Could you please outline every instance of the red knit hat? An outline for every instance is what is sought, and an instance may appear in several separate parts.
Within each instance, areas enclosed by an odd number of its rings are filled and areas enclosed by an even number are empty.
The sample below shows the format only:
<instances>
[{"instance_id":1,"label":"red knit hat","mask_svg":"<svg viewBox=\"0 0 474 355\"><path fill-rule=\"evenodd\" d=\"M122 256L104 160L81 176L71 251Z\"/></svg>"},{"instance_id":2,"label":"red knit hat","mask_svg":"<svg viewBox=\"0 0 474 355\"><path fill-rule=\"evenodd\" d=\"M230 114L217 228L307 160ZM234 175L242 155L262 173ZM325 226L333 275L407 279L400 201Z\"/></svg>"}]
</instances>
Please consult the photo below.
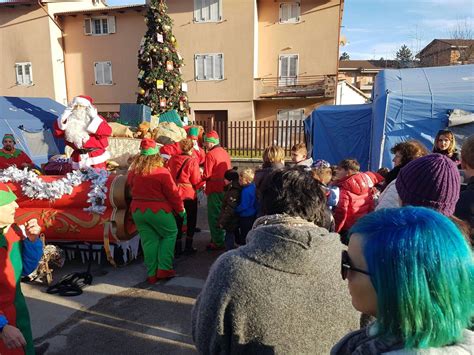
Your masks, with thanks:
<instances>
[{"instance_id":1,"label":"red knit hat","mask_svg":"<svg viewBox=\"0 0 474 355\"><path fill-rule=\"evenodd\" d=\"M212 143L216 144L219 144L219 137L218 133L214 130L213 130L206 133L204 141Z\"/></svg>"},{"instance_id":2,"label":"red knit hat","mask_svg":"<svg viewBox=\"0 0 474 355\"><path fill-rule=\"evenodd\" d=\"M18 198L17 197L5 183L0 182L0 206L3 206L8 204L16 200Z\"/></svg>"},{"instance_id":3,"label":"red knit hat","mask_svg":"<svg viewBox=\"0 0 474 355\"><path fill-rule=\"evenodd\" d=\"M153 139L145 138L141 140L140 149L140 154L143 155L154 155L159 153L159 148L158 150L157 144Z\"/></svg>"}]
</instances>

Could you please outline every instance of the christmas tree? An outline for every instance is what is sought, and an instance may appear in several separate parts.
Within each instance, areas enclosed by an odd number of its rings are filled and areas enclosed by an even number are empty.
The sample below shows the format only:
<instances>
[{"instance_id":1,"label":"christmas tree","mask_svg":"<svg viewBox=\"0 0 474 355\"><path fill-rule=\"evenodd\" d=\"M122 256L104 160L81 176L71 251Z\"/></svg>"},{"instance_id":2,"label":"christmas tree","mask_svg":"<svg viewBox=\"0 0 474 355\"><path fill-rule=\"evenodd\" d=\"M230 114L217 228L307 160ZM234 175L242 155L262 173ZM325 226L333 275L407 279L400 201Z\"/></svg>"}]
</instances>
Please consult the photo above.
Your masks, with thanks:
<instances>
[{"instance_id":1,"label":"christmas tree","mask_svg":"<svg viewBox=\"0 0 474 355\"><path fill-rule=\"evenodd\" d=\"M145 19L148 29L140 44L138 59L138 67L139 71L138 76L139 86L137 99L137 103L147 105L151 107L153 115L158 115L174 109L178 112L181 118L187 117L189 110L188 98L186 94L187 88L181 77L181 68L184 64L182 59L177 50L177 42L172 33L172 20L167 14L167 6L164 0L151 0L148 9Z\"/></svg>"}]
</instances>

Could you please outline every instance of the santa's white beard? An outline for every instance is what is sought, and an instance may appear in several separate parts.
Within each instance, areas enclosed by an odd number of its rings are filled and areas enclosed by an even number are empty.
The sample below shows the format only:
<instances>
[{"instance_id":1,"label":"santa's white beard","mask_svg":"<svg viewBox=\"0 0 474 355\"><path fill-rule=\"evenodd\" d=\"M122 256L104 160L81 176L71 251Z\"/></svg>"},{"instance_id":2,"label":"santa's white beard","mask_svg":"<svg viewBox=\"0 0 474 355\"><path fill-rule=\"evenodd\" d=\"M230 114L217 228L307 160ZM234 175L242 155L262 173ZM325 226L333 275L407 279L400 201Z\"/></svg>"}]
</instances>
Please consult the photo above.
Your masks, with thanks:
<instances>
[{"instance_id":1,"label":"santa's white beard","mask_svg":"<svg viewBox=\"0 0 474 355\"><path fill-rule=\"evenodd\" d=\"M86 129L90 121L86 110L81 108L76 108L72 113L67 119L65 131L65 139L69 142L74 144L77 148L82 149L83 145L89 138L89 134Z\"/></svg>"}]
</instances>

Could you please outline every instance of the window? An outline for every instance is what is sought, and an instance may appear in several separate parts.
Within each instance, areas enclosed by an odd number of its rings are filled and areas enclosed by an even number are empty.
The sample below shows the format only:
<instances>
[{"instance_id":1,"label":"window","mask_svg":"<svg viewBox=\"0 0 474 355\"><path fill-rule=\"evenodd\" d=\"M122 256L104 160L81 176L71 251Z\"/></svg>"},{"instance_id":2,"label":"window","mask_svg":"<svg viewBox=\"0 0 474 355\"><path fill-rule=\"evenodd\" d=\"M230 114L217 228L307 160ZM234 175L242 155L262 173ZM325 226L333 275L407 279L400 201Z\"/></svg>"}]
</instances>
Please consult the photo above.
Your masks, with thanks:
<instances>
[{"instance_id":1,"label":"window","mask_svg":"<svg viewBox=\"0 0 474 355\"><path fill-rule=\"evenodd\" d=\"M281 146L290 148L291 142L297 142L301 141L302 131L302 122L304 118L304 109L286 109L284 110L278 110L277 113L278 130L277 133L277 144ZM292 129L288 131L288 121L292 121L291 125Z\"/></svg>"},{"instance_id":2,"label":"window","mask_svg":"<svg viewBox=\"0 0 474 355\"><path fill-rule=\"evenodd\" d=\"M300 121L304 119L304 109L297 109L295 110L278 110L277 115L277 120L280 121L290 121L288 120L296 121Z\"/></svg>"},{"instance_id":3,"label":"window","mask_svg":"<svg viewBox=\"0 0 474 355\"><path fill-rule=\"evenodd\" d=\"M223 54L196 54L195 57L195 76L196 80L200 81L205 80L220 80L224 79L224 61Z\"/></svg>"},{"instance_id":4,"label":"window","mask_svg":"<svg viewBox=\"0 0 474 355\"><path fill-rule=\"evenodd\" d=\"M299 59L297 54L293 54L289 55L280 55L279 60L279 76L278 85L282 86L297 85L298 65L298 59Z\"/></svg>"},{"instance_id":5,"label":"window","mask_svg":"<svg viewBox=\"0 0 474 355\"><path fill-rule=\"evenodd\" d=\"M34 84L33 83L32 72L32 65L30 62L18 63L15 64L16 76L16 81L17 85L25 85L25 86Z\"/></svg>"},{"instance_id":6,"label":"window","mask_svg":"<svg viewBox=\"0 0 474 355\"><path fill-rule=\"evenodd\" d=\"M281 3L280 6L280 15L279 22L280 24L291 23L296 23L300 22L300 8L301 6L299 2L294 2L290 3Z\"/></svg>"},{"instance_id":7,"label":"window","mask_svg":"<svg viewBox=\"0 0 474 355\"><path fill-rule=\"evenodd\" d=\"M84 21L84 33L87 35L105 35L115 33L115 16L103 16L105 17L100 17L86 18Z\"/></svg>"},{"instance_id":8,"label":"window","mask_svg":"<svg viewBox=\"0 0 474 355\"><path fill-rule=\"evenodd\" d=\"M194 0L194 22L216 22L221 21L222 17L222 0Z\"/></svg>"},{"instance_id":9,"label":"window","mask_svg":"<svg viewBox=\"0 0 474 355\"><path fill-rule=\"evenodd\" d=\"M112 65L110 61L105 61L107 62L94 62L95 84L98 85L111 85L113 84L112 79Z\"/></svg>"}]
</instances>

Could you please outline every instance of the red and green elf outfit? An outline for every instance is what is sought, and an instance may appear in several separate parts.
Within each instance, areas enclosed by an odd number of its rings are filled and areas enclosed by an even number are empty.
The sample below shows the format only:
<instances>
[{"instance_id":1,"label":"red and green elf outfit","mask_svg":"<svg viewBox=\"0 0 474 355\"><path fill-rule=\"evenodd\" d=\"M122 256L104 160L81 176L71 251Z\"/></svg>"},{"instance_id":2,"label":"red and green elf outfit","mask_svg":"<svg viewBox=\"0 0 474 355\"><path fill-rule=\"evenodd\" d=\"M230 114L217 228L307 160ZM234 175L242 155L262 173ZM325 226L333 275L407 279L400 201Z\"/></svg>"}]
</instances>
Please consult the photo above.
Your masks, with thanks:
<instances>
[{"instance_id":1,"label":"red and green elf outfit","mask_svg":"<svg viewBox=\"0 0 474 355\"><path fill-rule=\"evenodd\" d=\"M159 279L163 279L175 276L175 272L172 265L173 261L175 244L177 233L177 226L173 212L179 215L186 221L185 210L176 185L168 169L164 167L157 167L148 175L139 175L130 170L127 180L131 190L132 200L131 206L132 216L139 233L144 253L144 260L148 276L148 282L153 283ZM142 139L140 154L146 156L158 154L159 150L154 139Z\"/></svg>"},{"instance_id":2,"label":"red and green elf outfit","mask_svg":"<svg viewBox=\"0 0 474 355\"><path fill-rule=\"evenodd\" d=\"M0 354L5 355L34 354L34 349L28 309L20 286L20 280L21 276L27 275L34 271L40 261L42 254L42 241L38 238L35 242L31 242L26 236L23 228L15 224L12 224L0 233L0 331L7 325L14 326L20 330L27 343L25 348L8 349L0 338ZM4 184L0 182L0 206L4 206L16 200L15 194Z\"/></svg>"},{"instance_id":3,"label":"red and green elf outfit","mask_svg":"<svg viewBox=\"0 0 474 355\"><path fill-rule=\"evenodd\" d=\"M224 248L224 241L225 231L217 227L217 221L221 211L224 194L224 185L225 187L224 176L225 172L231 168L230 157L226 151L221 147L219 145L219 137L216 131L210 131L205 136L204 141L215 144L206 154L204 165L203 179L206 183L205 193L206 193L208 200L208 220L211 236L211 242L208 247L210 249L217 249Z\"/></svg>"},{"instance_id":4,"label":"red and green elf outfit","mask_svg":"<svg viewBox=\"0 0 474 355\"><path fill-rule=\"evenodd\" d=\"M31 166L33 165L33 163L29 156L20 149L14 148L11 152L4 149L0 149L0 169L5 169L9 167L14 165L20 169L22 169L25 163ZM15 143L17 142L12 134L5 134L2 141L6 139L11 139Z\"/></svg>"}]
</instances>

